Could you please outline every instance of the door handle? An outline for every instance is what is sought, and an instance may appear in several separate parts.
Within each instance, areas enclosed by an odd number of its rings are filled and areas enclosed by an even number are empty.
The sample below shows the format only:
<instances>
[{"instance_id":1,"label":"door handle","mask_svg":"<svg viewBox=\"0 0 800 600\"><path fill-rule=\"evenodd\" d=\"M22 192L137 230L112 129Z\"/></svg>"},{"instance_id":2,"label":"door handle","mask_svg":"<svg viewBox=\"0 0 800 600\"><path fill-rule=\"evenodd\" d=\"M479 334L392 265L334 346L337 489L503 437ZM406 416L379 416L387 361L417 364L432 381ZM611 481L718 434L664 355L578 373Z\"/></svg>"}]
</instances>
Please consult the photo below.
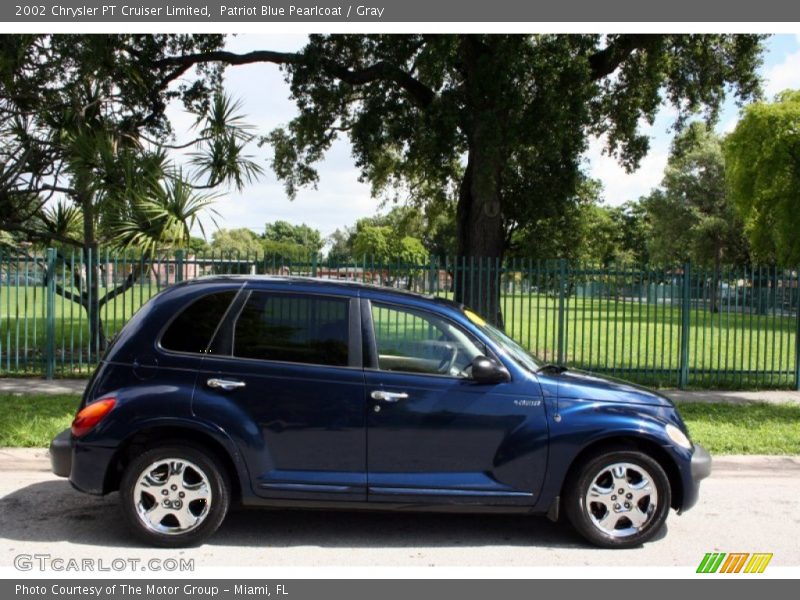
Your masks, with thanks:
<instances>
[{"instance_id":1,"label":"door handle","mask_svg":"<svg viewBox=\"0 0 800 600\"><path fill-rule=\"evenodd\" d=\"M206 381L208 387L216 389L220 389L226 391L231 391L235 389L242 388L246 386L245 382L240 381L228 380L216 378L211 378Z\"/></svg>"},{"instance_id":2,"label":"door handle","mask_svg":"<svg viewBox=\"0 0 800 600\"><path fill-rule=\"evenodd\" d=\"M404 392L392 392L376 390L371 393L371 399L392 403L397 402L400 400L406 399L410 396Z\"/></svg>"}]
</instances>

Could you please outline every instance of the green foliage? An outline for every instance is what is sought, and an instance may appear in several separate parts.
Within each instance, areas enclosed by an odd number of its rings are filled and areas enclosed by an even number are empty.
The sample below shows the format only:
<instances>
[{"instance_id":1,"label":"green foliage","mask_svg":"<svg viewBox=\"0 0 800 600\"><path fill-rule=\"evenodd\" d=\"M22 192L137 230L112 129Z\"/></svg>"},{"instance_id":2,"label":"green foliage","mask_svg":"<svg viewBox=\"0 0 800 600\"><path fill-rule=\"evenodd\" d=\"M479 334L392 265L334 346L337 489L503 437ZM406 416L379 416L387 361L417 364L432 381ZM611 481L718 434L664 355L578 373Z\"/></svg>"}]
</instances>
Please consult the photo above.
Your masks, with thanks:
<instances>
[{"instance_id":1,"label":"green foliage","mask_svg":"<svg viewBox=\"0 0 800 600\"><path fill-rule=\"evenodd\" d=\"M352 246L353 255L358 260L374 261L378 263L396 263L404 265L417 265L424 264L428 259L428 253L420 239L408 235L404 235L402 230L395 229L387 225L374 225L361 221L357 226L357 230L354 236Z\"/></svg>"},{"instance_id":2,"label":"green foliage","mask_svg":"<svg viewBox=\"0 0 800 600\"><path fill-rule=\"evenodd\" d=\"M215 231L212 235L211 250L226 256L253 256L257 255L261 256L263 249L262 242L252 230L246 228L228 229L222 229Z\"/></svg>"},{"instance_id":3,"label":"green foliage","mask_svg":"<svg viewBox=\"0 0 800 600\"><path fill-rule=\"evenodd\" d=\"M546 215L555 220L564 216L582 184L581 159L589 134L603 135L609 150L631 171L648 151L648 137L639 131L641 122L652 122L664 100L679 109L679 123L701 111L713 122L729 85L741 100L758 95L761 35L314 35L300 53L282 59L300 115L262 140L274 146L273 168L292 197L300 186L317 184L315 165L343 131L349 137L357 165L375 193L397 198L405 189L427 203L453 198L460 188L461 249L472 254L479 249L502 253L494 227L499 214L506 232L511 234Z\"/></svg>"},{"instance_id":4,"label":"green foliage","mask_svg":"<svg viewBox=\"0 0 800 600\"><path fill-rule=\"evenodd\" d=\"M327 253L327 258L331 263L345 264L353 262L354 258L352 250L352 245L355 234L355 227L344 227L340 229L338 228L327 238L327 242L330 246Z\"/></svg>"},{"instance_id":5,"label":"green foliage","mask_svg":"<svg viewBox=\"0 0 800 600\"><path fill-rule=\"evenodd\" d=\"M190 254L196 256L205 254L209 252L211 248L206 239L194 236L191 236L187 242L186 246Z\"/></svg>"},{"instance_id":6,"label":"green foliage","mask_svg":"<svg viewBox=\"0 0 800 600\"><path fill-rule=\"evenodd\" d=\"M206 177L206 187L215 187L226 183L240 191L248 184L257 179L263 172L262 167L253 161L251 156L245 153L247 146L256 137L250 131L254 128L246 122L240 112L242 105L240 101L236 101L223 93L215 93L208 111L198 114L195 127L199 129L198 150L192 154L191 162L198 170L201 177Z\"/></svg>"},{"instance_id":7,"label":"green foliage","mask_svg":"<svg viewBox=\"0 0 800 600\"><path fill-rule=\"evenodd\" d=\"M646 213L640 202L628 201L617 207L609 209L611 219L615 222L617 229L617 237L620 248L620 253L616 260L643 265L650 264L651 260L647 245L651 232Z\"/></svg>"},{"instance_id":8,"label":"green foliage","mask_svg":"<svg viewBox=\"0 0 800 600\"><path fill-rule=\"evenodd\" d=\"M18 242L13 235L7 232L0 230L0 250L4 250L14 248L18 246Z\"/></svg>"},{"instance_id":9,"label":"green foliage","mask_svg":"<svg viewBox=\"0 0 800 600\"><path fill-rule=\"evenodd\" d=\"M308 226L304 223L299 225L293 225L287 221L279 220L272 223L266 223L263 239L267 242L275 244L282 244L285 249L289 249L290 245L300 249L291 251L303 253L306 259L312 255L316 255L320 253L324 244L321 234L318 230ZM275 249L279 246L273 246Z\"/></svg>"},{"instance_id":10,"label":"green foliage","mask_svg":"<svg viewBox=\"0 0 800 600\"><path fill-rule=\"evenodd\" d=\"M332 244L328 258L343 260L361 260L365 256L383 257L387 259L396 260L397 256L404 255L420 257L432 255L442 257L455 255L455 207L450 201L430 202L424 206L408 205L395 206L386 213L360 219L354 227L336 231L329 239ZM402 240L407 238L416 242L406 241L404 250Z\"/></svg>"},{"instance_id":11,"label":"green foliage","mask_svg":"<svg viewBox=\"0 0 800 600\"><path fill-rule=\"evenodd\" d=\"M409 236L405 236L395 241L391 250L392 256L402 264L417 265L423 265L429 260L428 252L420 239Z\"/></svg>"},{"instance_id":12,"label":"green foliage","mask_svg":"<svg viewBox=\"0 0 800 600\"><path fill-rule=\"evenodd\" d=\"M375 261L379 263L388 261L392 259L390 239L393 233L392 229L387 226L376 226L360 222L354 237L352 246L355 257L364 258Z\"/></svg>"},{"instance_id":13,"label":"green foliage","mask_svg":"<svg viewBox=\"0 0 800 600\"><path fill-rule=\"evenodd\" d=\"M311 252L307 247L290 242L280 242L269 240L261 240L261 252L267 260L274 260L281 263L298 262L306 262L312 260L315 253Z\"/></svg>"},{"instance_id":14,"label":"green foliage","mask_svg":"<svg viewBox=\"0 0 800 600\"><path fill-rule=\"evenodd\" d=\"M131 198L129 202L112 205L102 217L108 228L108 236L112 246L124 248L134 248L149 255L154 255L160 250L187 246L191 238L191 231L196 224L204 234L204 228L200 217L204 211L215 213L211 206L214 201L214 197L196 190L180 176L159 182L151 191L151 195Z\"/></svg>"},{"instance_id":15,"label":"green foliage","mask_svg":"<svg viewBox=\"0 0 800 600\"><path fill-rule=\"evenodd\" d=\"M772 103L759 103L748 106L736 128L725 141L725 152L729 190L738 211L745 223L745 228L756 259L764 261L776 261L782 264L800 264L800 159L800 91L785 91Z\"/></svg>"},{"instance_id":16,"label":"green foliage","mask_svg":"<svg viewBox=\"0 0 800 600\"><path fill-rule=\"evenodd\" d=\"M221 68L213 65L199 65L192 79L180 79L187 69L163 61L176 53L201 53L218 49L225 38L218 35L9 35L0 39L0 211L6 228L45 243L56 242L86 249L100 246L132 247L150 253L157 247L185 245L191 228L212 199L205 191L225 184L240 188L262 171L243 151L254 137L239 111L240 105L220 92ZM165 111L168 101L180 98L195 118L195 137L177 146ZM82 231L66 230L45 211L54 193L81 213ZM181 173L167 158L166 149L193 147L193 173Z\"/></svg>"},{"instance_id":17,"label":"green foliage","mask_svg":"<svg viewBox=\"0 0 800 600\"><path fill-rule=\"evenodd\" d=\"M674 139L661 187L643 200L650 226L649 250L653 260L661 264L679 264L687 260L700 265L741 264L748 261L748 249L742 222L738 217L728 193L725 180L725 162L722 150L722 140L706 124L695 122Z\"/></svg>"}]
</instances>

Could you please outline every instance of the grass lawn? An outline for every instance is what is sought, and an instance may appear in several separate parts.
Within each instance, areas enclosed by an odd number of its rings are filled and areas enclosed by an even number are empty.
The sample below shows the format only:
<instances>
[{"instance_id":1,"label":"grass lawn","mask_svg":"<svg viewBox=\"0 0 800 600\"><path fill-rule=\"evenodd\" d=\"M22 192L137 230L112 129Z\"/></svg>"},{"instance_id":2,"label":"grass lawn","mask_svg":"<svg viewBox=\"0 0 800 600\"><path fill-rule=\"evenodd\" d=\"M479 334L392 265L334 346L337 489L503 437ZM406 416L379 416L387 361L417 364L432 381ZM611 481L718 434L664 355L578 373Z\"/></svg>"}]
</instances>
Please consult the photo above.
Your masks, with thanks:
<instances>
[{"instance_id":1,"label":"grass lawn","mask_svg":"<svg viewBox=\"0 0 800 600\"><path fill-rule=\"evenodd\" d=\"M713 454L800 454L800 406L792 405L751 404L747 405L680 403L679 408L694 440L703 445ZM0 447L47 447L53 436L69 426L76 410L79 399L78 395L0 395Z\"/></svg>"},{"instance_id":2,"label":"grass lawn","mask_svg":"<svg viewBox=\"0 0 800 600\"><path fill-rule=\"evenodd\" d=\"M793 404L774 404L760 403L745 405L719 404L679 403L679 409L693 439L704 446L713 454L800 454L800 406Z\"/></svg>"},{"instance_id":3,"label":"grass lawn","mask_svg":"<svg viewBox=\"0 0 800 600\"><path fill-rule=\"evenodd\" d=\"M0 447L47 447L54 436L65 428L69 427L75 414L80 399L79 395L67 394L63 395L0 395Z\"/></svg>"}]
</instances>

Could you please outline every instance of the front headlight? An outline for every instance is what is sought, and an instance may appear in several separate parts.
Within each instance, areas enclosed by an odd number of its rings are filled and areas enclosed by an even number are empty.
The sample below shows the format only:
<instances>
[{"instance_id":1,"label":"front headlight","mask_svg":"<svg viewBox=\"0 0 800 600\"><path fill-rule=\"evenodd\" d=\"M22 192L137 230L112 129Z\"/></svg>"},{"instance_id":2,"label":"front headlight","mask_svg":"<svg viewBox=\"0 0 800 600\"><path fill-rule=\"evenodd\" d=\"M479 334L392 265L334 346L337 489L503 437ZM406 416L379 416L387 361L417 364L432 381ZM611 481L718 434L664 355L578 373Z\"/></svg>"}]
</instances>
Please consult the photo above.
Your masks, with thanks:
<instances>
[{"instance_id":1,"label":"front headlight","mask_svg":"<svg viewBox=\"0 0 800 600\"><path fill-rule=\"evenodd\" d=\"M692 447L691 441L689 439L680 429L675 426L671 424L667 424L665 428L666 432L668 436L674 443L683 448L687 449L691 449Z\"/></svg>"}]
</instances>

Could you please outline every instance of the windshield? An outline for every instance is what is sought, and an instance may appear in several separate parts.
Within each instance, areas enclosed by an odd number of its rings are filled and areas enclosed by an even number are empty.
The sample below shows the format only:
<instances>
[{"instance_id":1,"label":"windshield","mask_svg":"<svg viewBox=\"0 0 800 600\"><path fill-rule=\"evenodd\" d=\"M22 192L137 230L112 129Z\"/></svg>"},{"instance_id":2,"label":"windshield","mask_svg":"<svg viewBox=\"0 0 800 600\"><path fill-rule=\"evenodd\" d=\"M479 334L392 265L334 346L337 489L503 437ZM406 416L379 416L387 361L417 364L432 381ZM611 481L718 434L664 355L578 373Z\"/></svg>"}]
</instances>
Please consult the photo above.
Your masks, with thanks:
<instances>
[{"instance_id":1,"label":"windshield","mask_svg":"<svg viewBox=\"0 0 800 600\"><path fill-rule=\"evenodd\" d=\"M463 313L484 333L514 359L524 367L534 373L542 366L529 352L499 329L490 324L477 314L465 308Z\"/></svg>"}]
</instances>

